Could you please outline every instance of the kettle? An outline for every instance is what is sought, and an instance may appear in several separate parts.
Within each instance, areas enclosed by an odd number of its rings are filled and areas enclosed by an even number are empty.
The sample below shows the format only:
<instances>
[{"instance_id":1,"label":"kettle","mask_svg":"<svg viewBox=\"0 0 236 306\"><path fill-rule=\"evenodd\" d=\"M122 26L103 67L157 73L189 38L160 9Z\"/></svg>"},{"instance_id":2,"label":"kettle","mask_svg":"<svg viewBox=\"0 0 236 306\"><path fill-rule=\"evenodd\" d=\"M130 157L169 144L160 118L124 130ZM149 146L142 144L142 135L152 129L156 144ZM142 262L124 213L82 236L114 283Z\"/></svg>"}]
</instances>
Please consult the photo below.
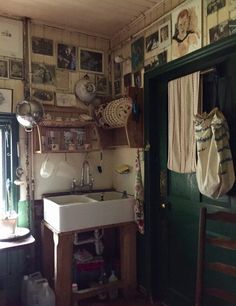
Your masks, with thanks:
<instances>
[{"instance_id":1,"label":"kettle","mask_svg":"<svg viewBox=\"0 0 236 306\"><path fill-rule=\"evenodd\" d=\"M31 101L23 100L16 105L16 117L19 123L24 127L27 132L31 132L34 125L36 125L43 117L44 112L43 107L41 103L37 101Z\"/></svg>"}]
</instances>

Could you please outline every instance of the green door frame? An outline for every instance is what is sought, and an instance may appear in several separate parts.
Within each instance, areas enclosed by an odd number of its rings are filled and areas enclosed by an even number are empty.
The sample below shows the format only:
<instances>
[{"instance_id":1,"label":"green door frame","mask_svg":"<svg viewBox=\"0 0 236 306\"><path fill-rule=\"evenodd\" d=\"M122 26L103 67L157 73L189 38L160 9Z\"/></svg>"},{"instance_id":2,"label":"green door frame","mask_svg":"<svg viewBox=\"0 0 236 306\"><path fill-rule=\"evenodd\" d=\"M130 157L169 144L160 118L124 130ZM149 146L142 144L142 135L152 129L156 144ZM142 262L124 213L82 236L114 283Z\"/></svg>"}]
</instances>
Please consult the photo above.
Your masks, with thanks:
<instances>
[{"instance_id":1,"label":"green door frame","mask_svg":"<svg viewBox=\"0 0 236 306\"><path fill-rule=\"evenodd\" d=\"M167 120L162 115L160 105L157 100L159 94L157 89L161 90L165 88L170 80L198 71L207 69L223 61L227 54L236 53L236 36L232 35L215 43L202 48L185 56L149 71L145 73L144 80L144 134L146 147L145 154L145 236L144 245L145 243L145 262L143 265L146 275L145 279L146 281L145 287L150 297L155 300L161 297L164 290L165 282L163 283L164 276L162 274L163 268L161 262L161 244L160 209L159 209L161 200L160 195L160 154L162 154L160 148L160 140L161 132L158 128L158 122L164 119L167 128ZM164 152L167 153L167 148L164 148ZM163 86L156 86L162 83ZM150 143L150 148L147 147Z\"/></svg>"}]
</instances>

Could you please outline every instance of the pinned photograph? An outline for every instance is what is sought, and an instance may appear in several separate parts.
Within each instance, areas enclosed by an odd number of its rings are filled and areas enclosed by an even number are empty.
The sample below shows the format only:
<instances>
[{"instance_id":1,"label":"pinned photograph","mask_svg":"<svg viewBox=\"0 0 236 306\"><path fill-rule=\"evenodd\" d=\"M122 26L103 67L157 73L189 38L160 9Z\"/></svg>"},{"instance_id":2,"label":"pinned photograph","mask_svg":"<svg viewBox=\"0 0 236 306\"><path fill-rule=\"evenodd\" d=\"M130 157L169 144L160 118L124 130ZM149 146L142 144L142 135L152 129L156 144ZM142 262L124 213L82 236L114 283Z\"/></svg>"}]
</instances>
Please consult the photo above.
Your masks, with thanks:
<instances>
[{"instance_id":1,"label":"pinned photograph","mask_svg":"<svg viewBox=\"0 0 236 306\"><path fill-rule=\"evenodd\" d=\"M207 0L207 15L212 14L216 12L220 9L224 7L225 7L226 3L226 0Z\"/></svg>"},{"instance_id":2,"label":"pinned photograph","mask_svg":"<svg viewBox=\"0 0 236 306\"><path fill-rule=\"evenodd\" d=\"M164 51L158 54L158 58L159 64L160 65L167 63L167 50Z\"/></svg>"},{"instance_id":3,"label":"pinned photograph","mask_svg":"<svg viewBox=\"0 0 236 306\"><path fill-rule=\"evenodd\" d=\"M159 45L159 35L158 30L157 32L150 34L152 35L147 36L145 40L146 46L146 53L151 51L158 47Z\"/></svg>"},{"instance_id":4,"label":"pinned photograph","mask_svg":"<svg viewBox=\"0 0 236 306\"><path fill-rule=\"evenodd\" d=\"M209 35L210 43L212 43L219 40L220 39L228 36L229 34L229 25L228 21L225 21L210 29L209 30Z\"/></svg>"},{"instance_id":5,"label":"pinned photograph","mask_svg":"<svg viewBox=\"0 0 236 306\"><path fill-rule=\"evenodd\" d=\"M12 111L13 97L13 90L11 89L5 89L0 88L0 112L9 113L13 112Z\"/></svg>"},{"instance_id":6,"label":"pinned photograph","mask_svg":"<svg viewBox=\"0 0 236 306\"><path fill-rule=\"evenodd\" d=\"M10 59L10 78L15 79L23 79L23 61L19 60L16 60Z\"/></svg>"},{"instance_id":7,"label":"pinned photograph","mask_svg":"<svg viewBox=\"0 0 236 306\"><path fill-rule=\"evenodd\" d=\"M50 91L43 90L37 89L33 89L32 92L32 99L43 104L48 105L54 105L54 92Z\"/></svg>"},{"instance_id":8,"label":"pinned photograph","mask_svg":"<svg viewBox=\"0 0 236 306\"><path fill-rule=\"evenodd\" d=\"M62 44L59 43L57 46L57 67L60 68L71 70L76 70L76 48L75 46Z\"/></svg>"},{"instance_id":9,"label":"pinned photograph","mask_svg":"<svg viewBox=\"0 0 236 306\"><path fill-rule=\"evenodd\" d=\"M228 25L229 29L229 35L235 34L236 32L236 19L232 19L231 21L230 19Z\"/></svg>"},{"instance_id":10,"label":"pinned photograph","mask_svg":"<svg viewBox=\"0 0 236 306\"><path fill-rule=\"evenodd\" d=\"M101 51L97 51L89 49L80 49L79 64L79 70L87 72L94 72L103 74L104 72L104 53Z\"/></svg>"},{"instance_id":11,"label":"pinned photograph","mask_svg":"<svg viewBox=\"0 0 236 306\"><path fill-rule=\"evenodd\" d=\"M188 0L182 5L177 7L172 13L172 59L176 59L185 55L200 48L201 48L201 28L202 24L201 19L201 1L195 0Z\"/></svg>"},{"instance_id":12,"label":"pinned photograph","mask_svg":"<svg viewBox=\"0 0 236 306\"><path fill-rule=\"evenodd\" d=\"M159 30L160 44L160 48L165 48L169 46L170 44L171 46L171 26L170 21L169 21L165 23L160 26Z\"/></svg>"},{"instance_id":13,"label":"pinned photograph","mask_svg":"<svg viewBox=\"0 0 236 306\"><path fill-rule=\"evenodd\" d=\"M132 71L133 73L142 69L144 65L144 37L142 37L138 39L131 44L131 57Z\"/></svg>"},{"instance_id":14,"label":"pinned photograph","mask_svg":"<svg viewBox=\"0 0 236 306\"><path fill-rule=\"evenodd\" d=\"M53 40L37 37L32 37L32 52L36 54L46 55L51 56L53 56Z\"/></svg>"},{"instance_id":15,"label":"pinned photograph","mask_svg":"<svg viewBox=\"0 0 236 306\"><path fill-rule=\"evenodd\" d=\"M54 85L55 83L55 66L43 64L36 63L32 63L32 82L34 83L48 85Z\"/></svg>"},{"instance_id":16,"label":"pinned photograph","mask_svg":"<svg viewBox=\"0 0 236 306\"><path fill-rule=\"evenodd\" d=\"M9 64L8 60L6 60L0 59L0 78L9 78Z\"/></svg>"},{"instance_id":17,"label":"pinned photograph","mask_svg":"<svg viewBox=\"0 0 236 306\"><path fill-rule=\"evenodd\" d=\"M158 66L159 66L159 62L158 55L156 55L150 58L145 60L144 67L144 71L146 72Z\"/></svg>"}]
</instances>

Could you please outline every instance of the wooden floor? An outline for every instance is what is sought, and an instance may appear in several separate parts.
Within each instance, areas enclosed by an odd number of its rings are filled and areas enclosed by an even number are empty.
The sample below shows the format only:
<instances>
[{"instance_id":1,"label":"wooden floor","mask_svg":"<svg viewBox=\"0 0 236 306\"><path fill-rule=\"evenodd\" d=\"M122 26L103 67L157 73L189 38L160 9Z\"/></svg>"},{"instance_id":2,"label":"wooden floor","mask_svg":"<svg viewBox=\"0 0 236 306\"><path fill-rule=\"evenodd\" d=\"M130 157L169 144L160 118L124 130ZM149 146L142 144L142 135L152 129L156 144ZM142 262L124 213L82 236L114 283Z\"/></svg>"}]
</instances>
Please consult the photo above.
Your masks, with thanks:
<instances>
[{"instance_id":1,"label":"wooden floor","mask_svg":"<svg viewBox=\"0 0 236 306\"><path fill-rule=\"evenodd\" d=\"M170 306L165 304L159 303L152 303L149 301L144 297L141 297L139 296L132 300L127 300L121 297L116 300L113 301L109 300L101 301L97 298L98 299L93 299L84 301L80 301L78 304L78 306Z\"/></svg>"}]
</instances>

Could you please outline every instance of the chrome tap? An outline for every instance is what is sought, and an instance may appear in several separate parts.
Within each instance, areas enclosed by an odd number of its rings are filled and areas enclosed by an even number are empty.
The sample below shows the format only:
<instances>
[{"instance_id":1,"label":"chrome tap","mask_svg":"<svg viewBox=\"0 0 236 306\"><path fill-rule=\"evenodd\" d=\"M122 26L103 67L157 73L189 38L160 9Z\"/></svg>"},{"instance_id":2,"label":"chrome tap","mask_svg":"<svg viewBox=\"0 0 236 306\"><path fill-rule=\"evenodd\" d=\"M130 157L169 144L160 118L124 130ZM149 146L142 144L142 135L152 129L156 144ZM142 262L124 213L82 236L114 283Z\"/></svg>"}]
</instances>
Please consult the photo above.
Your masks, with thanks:
<instances>
[{"instance_id":1,"label":"chrome tap","mask_svg":"<svg viewBox=\"0 0 236 306\"><path fill-rule=\"evenodd\" d=\"M81 187L89 187L89 189L90 191L93 187L94 178L92 176L90 170L90 166L88 161L86 160L85 159L82 165L81 174L80 188Z\"/></svg>"},{"instance_id":2,"label":"chrome tap","mask_svg":"<svg viewBox=\"0 0 236 306\"><path fill-rule=\"evenodd\" d=\"M93 187L94 179L91 174L90 170L90 166L88 161L86 160L85 159L82 165L81 172L80 184L77 184L77 181L74 177L71 184L71 192L74 193L79 192L88 191L92 190Z\"/></svg>"}]
</instances>

